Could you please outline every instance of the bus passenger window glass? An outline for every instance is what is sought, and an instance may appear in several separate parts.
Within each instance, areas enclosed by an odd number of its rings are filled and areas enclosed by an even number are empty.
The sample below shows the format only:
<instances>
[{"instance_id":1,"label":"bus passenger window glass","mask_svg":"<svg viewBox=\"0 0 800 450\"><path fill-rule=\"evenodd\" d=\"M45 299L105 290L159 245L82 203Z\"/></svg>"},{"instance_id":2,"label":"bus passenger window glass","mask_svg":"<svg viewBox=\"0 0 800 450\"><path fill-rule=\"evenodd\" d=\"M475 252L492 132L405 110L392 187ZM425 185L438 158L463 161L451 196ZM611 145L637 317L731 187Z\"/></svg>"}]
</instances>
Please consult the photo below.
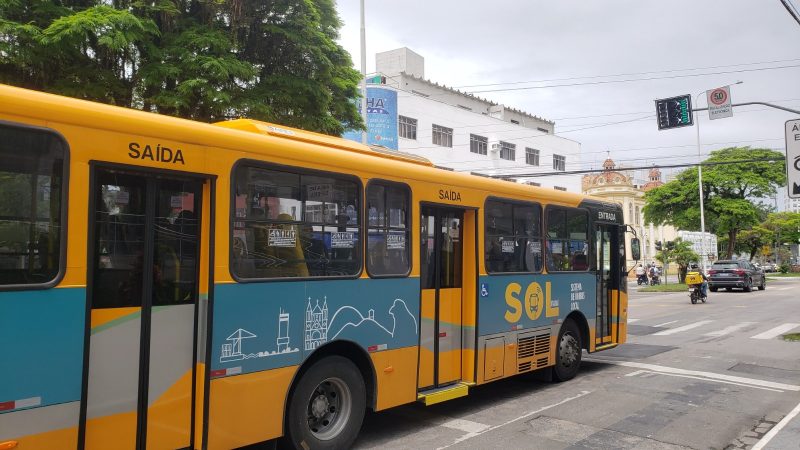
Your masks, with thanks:
<instances>
[{"instance_id":1,"label":"bus passenger window glass","mask_svg":"<svg viewBox=\"0 0 800 450\"><path fill-rule=\"evenodd\" d=\"M328 176L309 175L286 171L240 166L235 173L235 203L233 235L233 272L241 278L300 278L356 275L360 270L359 189L354 181Z\"/></svg>"},{"instance_id":2,"label":"bus passenger window glass","mask_svg":"<svg viewBox=\"0 0 800 450\"><path fill-rule=\"evenodd\" d=\"M541 272L542 266L540 219L540 211L539 206L516 204L499 201L487 201L486 206L485 237L485 264L487 273L533 272Z\"/></svg>"},{"instance_id":3,"label":"bus passenger window glass","mask_svg":"<svg viewBox=\"0 0 800 450\"><path fill-rule=\"evenodd\" d=\"M37 130L17 128L0 124L0 285L39 284L50 282L56 278L61 264L62 232L62 186L65 169L65 149L61 140L53 134Z\"/></svg>"},{"instance_id":4,"label":"bus passenger window glass","mask_svg":"<svg viewBox=\"0 0 800 450\"><path fill-rule=\"evenodd\" d=\"M95 237L93 289L93 309L141 306L143 278L145 238L145 201L146 181L143 177L104 171L99 174L97 181L98 187L95 191L95 214L94 223ZM154 268L154 283L158 283L159 276Z\"/></svg>"},{"instance_id":5,"label":"bus passenger window glass","mask_svg":"<svg viewBox=\"0 0 800 450\"><path fill-rule=\"evenodd\" d=\"M407 225L410 208L409 190L404 187L385 185L374 182L367 187L368 238L367 249L367 268L370 275L377 276L399 275L404 276L410 271L410 231Z\"/></svg>"},{"instance_id":6,"label":"bus passenger window glass","mask_svg":"<svg viewBox=\"0 0 800 450\"><path fill-rule=\"evenodd\" d=\"M588 252L588 215L585 211L574 209L553 208L548 210L547 219L548 238L547 245L547 265L548 271L583 271L589 269Z\"/></svg>"}]
</instances>

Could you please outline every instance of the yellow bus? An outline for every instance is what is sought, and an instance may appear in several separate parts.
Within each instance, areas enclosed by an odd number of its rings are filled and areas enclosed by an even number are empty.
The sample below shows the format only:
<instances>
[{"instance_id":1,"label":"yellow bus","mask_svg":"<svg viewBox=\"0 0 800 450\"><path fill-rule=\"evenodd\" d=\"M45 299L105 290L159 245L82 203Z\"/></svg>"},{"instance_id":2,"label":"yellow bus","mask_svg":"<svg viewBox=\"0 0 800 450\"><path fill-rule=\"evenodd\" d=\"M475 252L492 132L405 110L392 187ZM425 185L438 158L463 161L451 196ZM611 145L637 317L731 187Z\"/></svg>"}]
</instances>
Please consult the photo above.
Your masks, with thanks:
<instances>
[{"instance_id":1,"label":"yellow bus","mask_svg":"<svg viewBox=\"0 0 800 450\"><path fill-rule=\"evenodd\" d=\"M626 340L625 228L620 207L580 195L442 170L422 159L374 149L342 139L247 119L205 124L0 85L0 367L0 449L229 449L284 437L295 448L348 448L355 440L366 409L377 411L412 402L432 404L467 395L470 388L522 373L547 369L557 381L575 377L584 350L590 353L614 347Z\"/></svg>"}]
</instances>

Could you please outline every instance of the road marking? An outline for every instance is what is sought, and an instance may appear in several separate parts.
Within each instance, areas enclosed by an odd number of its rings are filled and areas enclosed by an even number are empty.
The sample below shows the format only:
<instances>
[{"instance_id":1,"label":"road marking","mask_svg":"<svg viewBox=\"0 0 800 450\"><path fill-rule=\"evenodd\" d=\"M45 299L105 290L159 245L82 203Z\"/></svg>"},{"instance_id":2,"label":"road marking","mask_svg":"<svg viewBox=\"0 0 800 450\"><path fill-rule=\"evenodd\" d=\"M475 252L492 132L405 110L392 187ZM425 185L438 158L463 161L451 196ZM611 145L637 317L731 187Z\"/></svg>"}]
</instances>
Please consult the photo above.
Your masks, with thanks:
<instances>
[{"instance_id":1,"label":"road marking","mask_svg":"<svg viewBox=\"0 0 800 450\"><path fill-rule=\"evenodd\" d=\"M712 380L723 380L755 386L759 386L789 391L800 392L800 386L774 382L750 378L707 372L682 369L658 365L626 361L612 360L603 359L596 357L586 359L594 361L639 369L643 369L663 373L668 373L701 377Z\"/></svg>"},{"instance_id":2,"label":"road marking","mask_svg":"<svg viewBox=\"0 0 800 450\"><path fill-rule=\"evenodd\" d=\"M690 324L680 327L662 331L652 334L655 336L671 335L685 331L705 325L712 322L711 320L705 320Z\"/></svg>"},{"instance_id":3,"label":"road marking","mask_svg":"<svg viewBox=\"0 0 800 450\"><path fill-rule=\"evenodd\" d=\"M639 319L633 318L629 318L628 320L627 318L627 323L631 323L641 320Z\"/></svg>"},{"instance_id":4,"label":"road marking","mask_svg":"<svg viewBox=\"0 0 800 450\"><path fill-rule=\"evenodd\" d=\"M796 323L786 323L779 326L773 328L765 332L761 333L757 335L751 336L752 339L771 339L791 330L796 327L800 326L800 324Z\"/></svg>"},{"instance_id":5,"label":"road marking","mask_svg":"<svg viewBox=\"0 0 800 450\"><path fill-rule=\"evenodd\" d=\"M591 393L591 391L581 391L579 394L565 399L559 402L549 405L543 407L498 425L492 426L477 432L470 432L459 438L450 444L438 448L437 450L440 450L451 447L467 440L502 427L526 418L576 399L583 397Z\"/></svg>"},{"instance_id":6,"label":"road marking","mask_svg":"<svg viewBox=\"0 0 800 450\"><path fill-rule=\"evenodd\" d=\"M675 321L671 321L656 325L654 326L656 327L660 327L672 324L678 322L678 320L673 320Z\"/></svg>"},{"instance_id":7,"label":"road marking","mask_svg":"<svg viewBox=\"0 0 800 450\"><path fill-rule=\"evenodd\" d=\"M489 425L463 419L453 419L449 421L441 424L441 426L461 431L468 433L478 433L490 427Z\"/></svg>"},{"instance_id":8,"label":"road marking","mask_svg":"<svg viewBox=\"0 0 800 450\"><path fill-rule=\"evenodd\" d=\"M774 436L796 416L800 413L800 404L799 404L788 414L754 445L751 450L761 450Z\"/></svg>"},{"instance_id":9,"label":"road marking","mask_svg":"<svg viewBox=\"0 0 800 450\"><path fill-rule=\"evenodd\" d=\"M749 326L755 324L755 322L743 322L738 324L730 326L720 330L711 332L705 334L705 336L722 336L733 332Z\"/></svg>"},{"instance_id":10,"label":"road marking","mask_svg":"<svg viewBox=\"0 0 800 450\"><path fill-rule=\"evenodd\" d=\"M669 376L693 379L709 382L711 382L734 385L775 392L785 392L782 390L748 384L722 380L712 379L703 377L671 373L650 371L644 370L639 370L625 376L644 375L650 374L655 375Z\"/></svg>"}]
</instances>

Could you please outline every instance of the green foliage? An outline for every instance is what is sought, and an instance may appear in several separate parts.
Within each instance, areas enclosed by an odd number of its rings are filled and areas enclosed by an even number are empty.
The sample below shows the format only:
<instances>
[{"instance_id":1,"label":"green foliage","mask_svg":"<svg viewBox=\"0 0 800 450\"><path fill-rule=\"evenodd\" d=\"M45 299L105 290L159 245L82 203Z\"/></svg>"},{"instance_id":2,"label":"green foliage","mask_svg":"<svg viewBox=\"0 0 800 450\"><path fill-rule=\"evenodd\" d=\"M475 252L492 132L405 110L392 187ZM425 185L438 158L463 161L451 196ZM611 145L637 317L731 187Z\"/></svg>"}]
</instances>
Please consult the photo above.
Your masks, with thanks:
<instances>
[{"instance_id":1,"label":"green foliage","mask_svg":"<svg viewBox=\"0 0 800 450\"><path fill-rule=\"evenodd\" d=\"M657 253L655 258L664 265L666 274L666 269L670 263L676 263L679 268L679 280L684 281L689 264L699 261L699 256L693 251L691 242L682 240L681 238L677 238L674 242L674 246L670 249L665 246L663 250Z\"/></svg>"},{"instance_id":2,"label":"green foliage","mask_svg":"<svg viewBox=\"0 0 800 450\"><path fill-rule=\"evenodd\" d=\"M214 121L244 116L337 135L348 129L363 129L363 123L353 100L359 97L360 74L353 69L350 56L336 41L341 24L333 0L233 0L229 1L209 0L86 0L65 2L58 0L0 0L0 82L40 90L205 121Z\"/></svg>"},{"instance_id":3,"label":"green foliage","mask_svg":"<svg viewBox=\"0 0 800 450\"><path fill-rule=\"evenodd\" d=\"M748 229L759 222L765 210L764 206L756 203L754 199L772 196L777 188L785 184L786 180L784 162L758 162L754 163L708 166L703 168L703 185L706 228L717 234L728 238L727 258L731 258L736 246L736 238L740 230ZM700 230L698 172L696 168L681 171L676 179L646 193L644 212L646 221L658 224L667 223L684 230ZM783 153L767 149L754 149L747 146L713 151L706 162L717 162L766 158L783 158Z\"/></svg>"},{"instance_id":4,"label":"green foliage","mask_svg":"<svg viewBox=\"0 0 800 450\"><path fill-rule=\"evenodd\" d=\"M779 267L779 272L783 274L784 274L788 273L791 267L790 267L789 263L783 262Z\"/></svg>"}]
</instances>

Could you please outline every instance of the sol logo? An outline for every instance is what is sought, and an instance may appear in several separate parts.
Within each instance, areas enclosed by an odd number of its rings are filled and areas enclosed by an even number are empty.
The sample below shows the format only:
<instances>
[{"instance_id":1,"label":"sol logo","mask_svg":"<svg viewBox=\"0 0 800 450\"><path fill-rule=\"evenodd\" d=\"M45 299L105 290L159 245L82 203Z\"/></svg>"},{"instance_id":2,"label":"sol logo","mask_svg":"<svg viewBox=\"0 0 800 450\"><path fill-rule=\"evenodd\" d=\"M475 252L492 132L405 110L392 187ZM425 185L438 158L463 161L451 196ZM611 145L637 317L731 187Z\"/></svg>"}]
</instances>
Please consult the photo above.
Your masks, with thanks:
<instances>
[{"instance_id":1,"label":"sol logo","mask_svg":"<svg viewBox=\"0 0 800 450\"><path fill-rule=\"evenodd\" d=\"M506 287L505 294L505 300L509 309L505 312L504 317L507 322L512 323L518 322L522 317L523 311L530 320L534 321L540 318L544 309L545 317L558 317L560 308L551 306L551 283L546 281L544 292L539 282L532 282L526 288L522 298L518 297L522 291L522 286L517 283L511 283Z\"/></svg>"}]
</instances>

